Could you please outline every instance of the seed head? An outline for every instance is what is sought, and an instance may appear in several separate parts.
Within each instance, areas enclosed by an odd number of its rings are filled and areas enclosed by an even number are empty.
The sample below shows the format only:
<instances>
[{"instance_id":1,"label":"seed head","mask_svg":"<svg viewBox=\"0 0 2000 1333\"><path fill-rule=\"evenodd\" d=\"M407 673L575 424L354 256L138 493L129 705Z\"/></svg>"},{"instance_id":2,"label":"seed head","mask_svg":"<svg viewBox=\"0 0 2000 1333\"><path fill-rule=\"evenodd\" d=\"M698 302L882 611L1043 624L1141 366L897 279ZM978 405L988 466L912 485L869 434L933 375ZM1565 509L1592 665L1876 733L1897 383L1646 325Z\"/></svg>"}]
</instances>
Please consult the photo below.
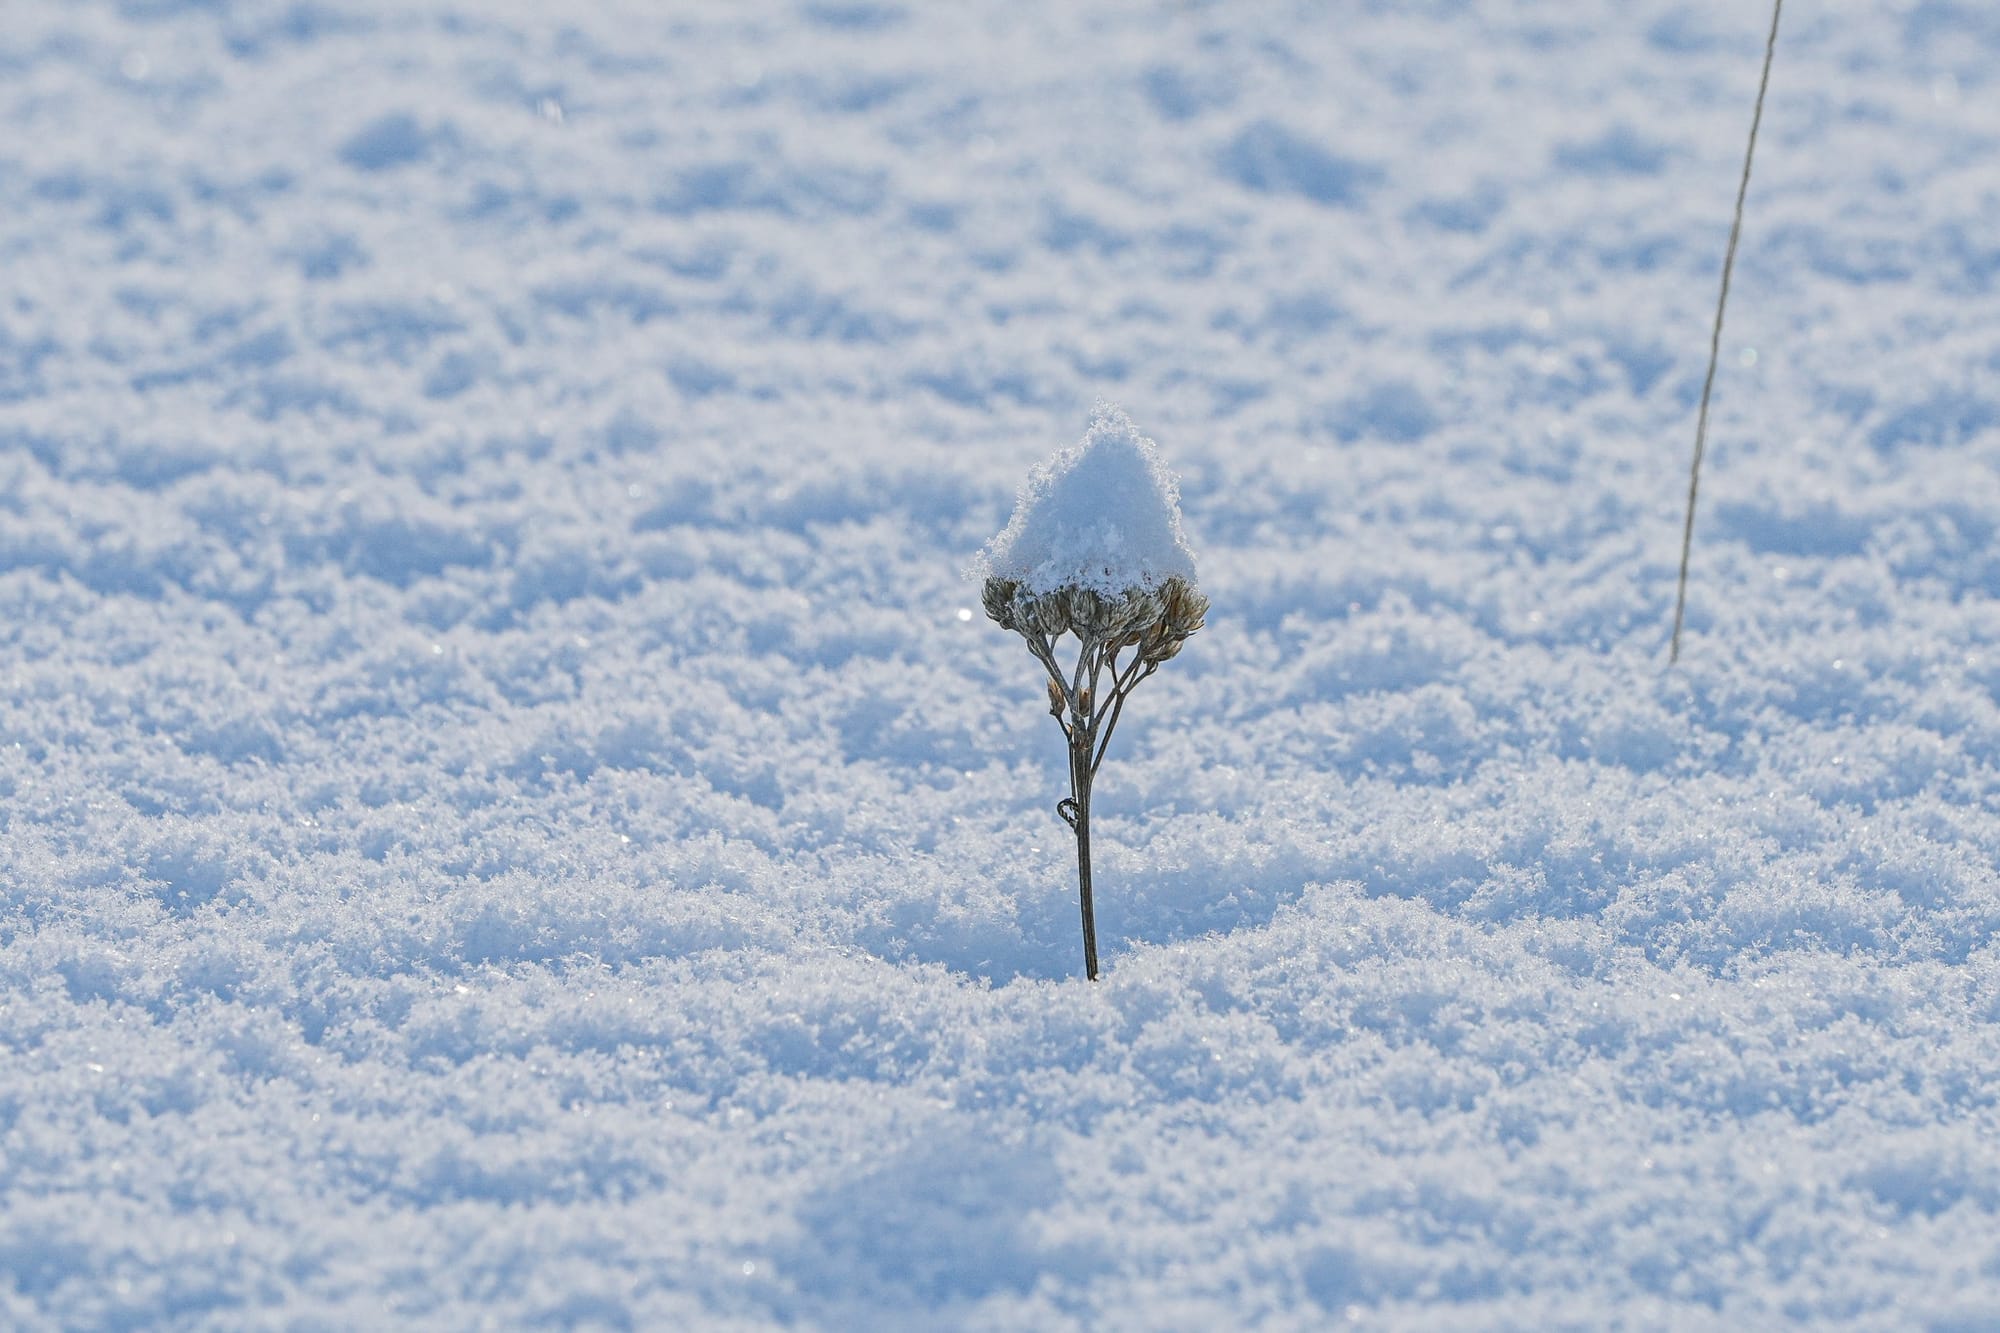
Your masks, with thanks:
<instances>
[{"instance_id":1,"label":"seed head","mask_svg":"<svg viewBox=\"0 0 2000 1333\"><path fill-rule=\"evenodd\" d=\"M1178 576L1167 579L1156 589L1132 588L1113 598L1086 587L1071 586L1040 593L1030 592L1017 581L995 577L984 580L981 599L988 617L1003 627L1030 637L1056 638L1072 632L1080 639L1120 649L1136 647L1143 659L1158 664L1174 657L1188 637L1203 627L1209 601L1193 584Z\"/></svg>"},{"instance_id":2,"label":"seed head","mask_svg":"<svg viewBox=\"0 0 2000 1333\"><path fill-rule=\"evenodd\" d=\"M1100 633L1100 626L1104 616L1104 600L1094 591L1085 587L1072 586L1055 595L1062 598L1066 607L1069 626L1080 638L1094 637Z\"/></svg>"},{"instance_id":3,"label":"seed head","mask_svg":"<svg viewBox=\"0 0 2000 1333\"><path fill-rule=\"evenodd\" d=\"M1024 626L1033 631L1047 636L1053 639L1068 631L1071 625L1067 600L1060 591L1038 595L1024 594L1020 601L1020 618Z\"/></svg>"},{"instance_id":4,"label":"seed head","mask_svg":"<svg viewBox=\"0 0 2000 1333\"><path fill-rule=\"evenodd\" d=\"M1159 590L1160 616L1145 631L1138 644L1141 655L1147 662L1160 663L1170 659L1177 654L1187 638L1204 626L1209 601L1199 590L1181 578L1175 577L1166 581Z\"/></svg>"},{"instance_id":5,"label":"seed head","mask_svg":"<svg viewBox=\"0 0 2000 1333\"><path fill-rule=\"evenodd\" d=\"M1005 629L1013 630L1019 628L1014 604L1019 584L1012 580L990 577L985 579L982 588L982 603L987 616Z\"/></svg>"}]
</instances>

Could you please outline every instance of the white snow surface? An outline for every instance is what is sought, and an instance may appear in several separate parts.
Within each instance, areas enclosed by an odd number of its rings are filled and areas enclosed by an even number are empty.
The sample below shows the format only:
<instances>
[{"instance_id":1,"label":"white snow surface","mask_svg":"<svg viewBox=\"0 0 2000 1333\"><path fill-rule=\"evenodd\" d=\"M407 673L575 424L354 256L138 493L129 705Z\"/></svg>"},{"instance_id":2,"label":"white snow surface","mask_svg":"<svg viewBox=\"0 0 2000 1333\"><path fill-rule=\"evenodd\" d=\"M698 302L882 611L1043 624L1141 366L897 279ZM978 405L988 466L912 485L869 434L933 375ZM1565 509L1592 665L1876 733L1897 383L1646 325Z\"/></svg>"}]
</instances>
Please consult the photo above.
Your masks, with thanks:
<instances>
[{"instance_id":1,"label":"white snow surface","mask_svg":"<svg viewBox=\"0 0 2000 1333\"><path fill-rule=\"evenodd\" d=\"M1153 441L1140 435L1127 414L1112 405L1099 404L1082 441L1035 468L1021 492L1009 525L983 550L973 566L973 576L1009 579L1035 594L1082 587L1114 597L1133 589L1153 590L1176 576L1191 584L1197 580L1194 558L1182 528L1177 481L1168 471Z\"/></svg>"},{"instance_id":2,"label":"white snow surface","mask_svg":"<svg viewBox=\"0 0 2000 1333\"><path fill-rule=\"evenodd\" d=\"M0 33L0 1327L1126 1328L1990 1328L2000 1283L2000 9L1984 0L1788 5L1724 338L1682 666L1664 667L1692 422L1768 10L1721 0L1411 0L1407 3L802 0L554 5L524 0L9 0ZM1105 396L1168 444L1213 607L1206 628L1130 708L1095 793L1100 984L1082 981L1060 743L1016 639L986 622L960 576L1029 470Z\"/></svg>"}]
</instances>

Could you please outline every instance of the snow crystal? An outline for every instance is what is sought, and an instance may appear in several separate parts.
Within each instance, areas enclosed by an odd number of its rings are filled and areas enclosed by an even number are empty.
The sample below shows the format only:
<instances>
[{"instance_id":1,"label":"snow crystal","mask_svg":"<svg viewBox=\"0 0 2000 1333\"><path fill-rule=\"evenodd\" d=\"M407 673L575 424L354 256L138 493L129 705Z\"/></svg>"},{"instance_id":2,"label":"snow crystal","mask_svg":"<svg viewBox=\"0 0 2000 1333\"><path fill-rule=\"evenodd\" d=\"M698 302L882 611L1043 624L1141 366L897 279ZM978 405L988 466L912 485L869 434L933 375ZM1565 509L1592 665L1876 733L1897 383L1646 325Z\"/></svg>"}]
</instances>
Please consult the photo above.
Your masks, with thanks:
<instances>
[{"instance_id":1,"label":"snow crystal","mask_svg":"<svg viewBox=\"0 0 2000 1333\"><path fill-rule=\"evenodd\" d=\"M972 569L975 576L1011 579L1038 593L1076 586L1115 596L1131 588L1153 589L1174 577L1195 581L1194 559L1181 525L1177 482L1161 460L1155 442L1141 435L1123 410L1100 403L1082 440L1035 469L1022 490L1011 522L983 551Z\"/></svg>"}]
</instances>

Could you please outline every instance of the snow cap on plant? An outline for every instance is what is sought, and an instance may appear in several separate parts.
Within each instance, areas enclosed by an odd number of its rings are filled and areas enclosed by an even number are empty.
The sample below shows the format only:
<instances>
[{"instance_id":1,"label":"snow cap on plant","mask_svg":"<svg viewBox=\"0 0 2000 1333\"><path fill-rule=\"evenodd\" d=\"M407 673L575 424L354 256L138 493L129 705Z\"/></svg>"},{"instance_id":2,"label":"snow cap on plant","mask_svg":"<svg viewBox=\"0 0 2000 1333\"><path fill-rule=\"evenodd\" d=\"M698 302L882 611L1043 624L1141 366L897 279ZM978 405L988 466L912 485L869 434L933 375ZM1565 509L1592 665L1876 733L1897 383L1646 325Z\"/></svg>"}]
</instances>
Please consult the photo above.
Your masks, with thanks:
<instances>
[{"instance_id":1,"label":"snow cap on plant","mask_svg":"<svg viewBox=\"0 0 2000 1333\"><path fill-rule=\"evenodd\" d=\"M1155 442L1141 435L1127 415L1114 405L1098 403L1083 439L1035 469L1022 489L1010 524L979 554L973 573L1007 581L1034 595L1077 587L1116 599L1134 590L1154 592L1175 578L1192 587L1196 581L1195 562L1181 525L1177 482L1161 460Z\"/></svg>"}]
</instances>

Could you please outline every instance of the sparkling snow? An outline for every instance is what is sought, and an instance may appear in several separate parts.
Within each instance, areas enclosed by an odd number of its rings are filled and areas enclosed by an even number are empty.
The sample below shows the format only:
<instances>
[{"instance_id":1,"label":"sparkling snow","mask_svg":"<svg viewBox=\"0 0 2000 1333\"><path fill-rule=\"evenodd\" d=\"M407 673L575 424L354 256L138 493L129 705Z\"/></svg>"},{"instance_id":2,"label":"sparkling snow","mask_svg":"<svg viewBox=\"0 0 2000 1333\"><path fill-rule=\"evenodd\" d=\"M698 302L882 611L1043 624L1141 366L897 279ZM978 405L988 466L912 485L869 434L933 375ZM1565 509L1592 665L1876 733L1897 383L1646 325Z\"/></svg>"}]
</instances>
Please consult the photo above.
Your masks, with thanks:
<instances>
[{"instance_id":1,"label":"sparkling snow","mask_svg":"<svg viewBox=\"0 0 2000 1333\"><path fill-rule=\"evenodd\" d=\"M562 6L518 0L10 0L0 34L0 1327L1130 1328L1989 1327L2000 1300L2000 90L2000 9L1981 0L1788 6L1725 333L1682 668L1664 668L1693 415L1767 11L1723 0L1427 0L1405 4L824 0ZM1173 464L1213 613L1121 730L1095 810L1101 984L1077 978L1074 879L1040 684L960 579L1030 472L1103 398L1124 404Z\"/></svg>"}]
</instances>

